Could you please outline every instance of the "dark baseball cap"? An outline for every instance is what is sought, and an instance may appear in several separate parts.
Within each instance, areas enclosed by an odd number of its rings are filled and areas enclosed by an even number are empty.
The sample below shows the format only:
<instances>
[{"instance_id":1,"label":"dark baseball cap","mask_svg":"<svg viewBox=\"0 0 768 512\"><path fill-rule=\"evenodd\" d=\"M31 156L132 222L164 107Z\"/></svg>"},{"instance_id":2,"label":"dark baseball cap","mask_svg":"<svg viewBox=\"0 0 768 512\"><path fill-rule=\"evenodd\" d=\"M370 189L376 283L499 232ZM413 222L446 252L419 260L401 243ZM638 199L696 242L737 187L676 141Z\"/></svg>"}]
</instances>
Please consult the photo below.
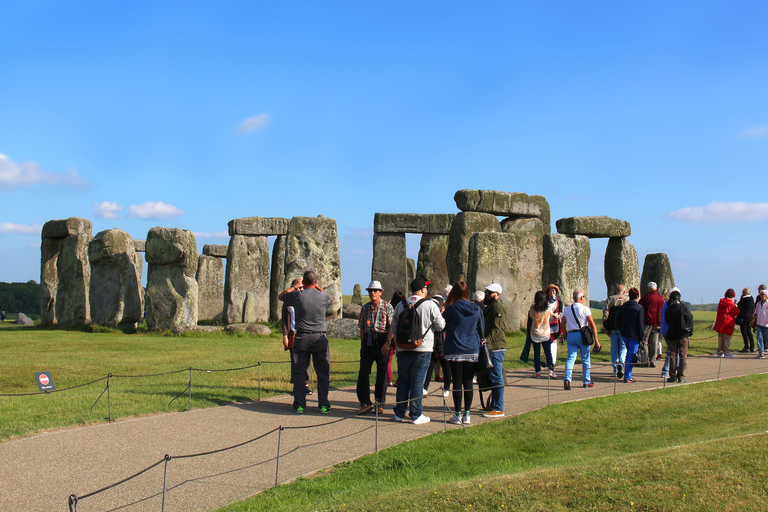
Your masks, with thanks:
<instances>
[{"instance_id":1,"label":"dark baseball cap","mask_svg":"<svg viewBox=\"0 0 768 512\"><path fill-rule=\"evenodd\" d=\"M415 292L420 290L426 287L430 284L430 281L428 281L422 278L417 278L410 282L410 288L411 292Z\"/></svg>"}]
</instances>

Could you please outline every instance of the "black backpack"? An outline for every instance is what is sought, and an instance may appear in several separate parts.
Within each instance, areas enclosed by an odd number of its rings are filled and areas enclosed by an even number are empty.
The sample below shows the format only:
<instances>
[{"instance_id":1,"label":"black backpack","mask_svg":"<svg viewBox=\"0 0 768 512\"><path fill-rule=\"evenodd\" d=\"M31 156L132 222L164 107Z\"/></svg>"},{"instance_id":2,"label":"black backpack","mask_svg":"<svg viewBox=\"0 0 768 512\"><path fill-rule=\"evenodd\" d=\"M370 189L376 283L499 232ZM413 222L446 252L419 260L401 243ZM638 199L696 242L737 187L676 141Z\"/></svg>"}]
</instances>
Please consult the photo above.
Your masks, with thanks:
<instances>
[{"instance_id":1,"label":"black backpack","mask_svg":"<svg viewBox=\"0 0 768 512\"><path fill-rule=\"evenodd\" d=\"M417 310L418 306L427 300L427 298L423 298L417 302L412 306L407 306L399 315L397 321L397 328L395 336L396 347L403 349L414 349L420 346L423 342L424 333L421 332L421 323L420 316Z\"/></svg>"}]
</instances>

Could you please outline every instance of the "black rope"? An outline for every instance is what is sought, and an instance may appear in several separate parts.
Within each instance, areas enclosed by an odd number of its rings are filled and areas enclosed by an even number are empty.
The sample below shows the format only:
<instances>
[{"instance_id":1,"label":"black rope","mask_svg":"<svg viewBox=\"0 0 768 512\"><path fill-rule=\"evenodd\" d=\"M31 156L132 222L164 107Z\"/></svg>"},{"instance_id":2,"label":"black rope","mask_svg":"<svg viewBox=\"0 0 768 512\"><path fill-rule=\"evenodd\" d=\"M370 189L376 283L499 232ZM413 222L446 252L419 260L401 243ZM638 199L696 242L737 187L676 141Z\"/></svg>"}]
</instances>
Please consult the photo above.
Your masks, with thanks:
<instances>
[{"instance_id":1,"label":"black rope","mask_svg":"<svg viewBox=\"0 0 768 512\"><path fill-rule=\"evenodd\" d=\"M165 462L165 457L157 462L146 468L122 480L109 485L100 489L87 494L76 498L76 501L82 500L105 491L113 488L129 481L143 474L152 469Z\"/></svg>"},{"instance_id":2,"label":"black rope","mask_svg":"<svg viewBox=\"0 0 768 512\"><path fill-rule=\"evenodd\" d=\"M214 454L219 453L243 446L263 438L279 430L279 427L259 436L243 442L227 447L219 449L199 453L182 455L174 456L168 456L171 458L180 459L191 458Z\"/></svg>"},{"instance_id":3,"label":"black rope","mask_svg":"<svg viewBox=\"0 0 768 512\"><path fill-rule=\"evenodd\" d=\"M314 428L321 427L334 424L339 422L344 421L349 418L341 418L336 420L320 424L304 426L291 426L293 427L285 426L281 427L285 430L297 430Z\"/></svg>"},{"instance_id":4,"label":"black rope","mask_svg":"<svg viewBox=\"0 0 768 512\"><path fill-rule=\"evenodd\" d=\"M171 375L189 371L189 368L185 368L180 370L163 373L152 374L140 375L127 375L113 374L113 377L120 378L138 378L153 377Z\"/></svg>"},{"instance_id":5,"label":"black rope","mask_svg":"<svg viewBox=\"0 0 768 512\"><path fill-rule=\"evenodd\" d=\"M192 368L192 371L204 372L208 373L213 372L223 372L243 370L257 367L260 365L258 364L253 365L236 368L224 369L208 369ZM283 362L262 362L265 363L285 363ZM289 362L291 361L286 361Z\"/></svg>"},{"instance_id":6,"label":"black rope","mask_svg":"<svg viewBox=\"0 0 768 512\"><path fill-rule=\"evenodd\" d=\"M7 394L0 394L0 396L6 397L19 396L32 396L37 395L50 394L75 389L86 386L92 385L102 381L109 377L106 376L99 379L86 383L65 388L58 389L49 391L42 391L31 393Z\"/></svg>"}]
</instances>

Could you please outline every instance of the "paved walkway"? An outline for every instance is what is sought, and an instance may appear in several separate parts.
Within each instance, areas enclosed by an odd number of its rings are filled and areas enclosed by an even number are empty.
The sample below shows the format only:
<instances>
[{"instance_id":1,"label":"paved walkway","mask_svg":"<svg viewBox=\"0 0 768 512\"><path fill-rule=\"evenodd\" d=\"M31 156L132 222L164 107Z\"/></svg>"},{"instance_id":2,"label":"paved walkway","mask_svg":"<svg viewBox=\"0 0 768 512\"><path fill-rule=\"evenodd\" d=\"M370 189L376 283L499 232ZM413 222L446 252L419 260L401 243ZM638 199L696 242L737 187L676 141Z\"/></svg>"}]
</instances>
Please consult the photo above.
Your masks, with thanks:
<instances>
[{"instance_id":1,"label":"paved walkway","mask_svg":"<svg viewBox=\"0 0 768 512\"><path fill-rule=\"evenodd\" d=\"M463 427L443 424L443 399L436 382L424 402L425 413L434 420L424 426L393 422L390 405L378 423L373 415L356 416L357 402L354 389L332 390L330 399L334 409L330 415L319 415L310 397L305 415L293 414L290 396L187 412L163 414L93 426L59 430L0 443L0 511L35 510L68 511L67 499L71 493L82 497L159 463L143 474L109 490L81 499L77 507L80 512L111 510L160 511L166 454L173 456L167 464L166 511L210 511L275 485L278 434L280 438L279 482L286 482L330 465L360 457L379 449L449 428ZM507 416L525 413L555 403L661 387L660 368L636 368L634 384L614 383L610 365L593 366L594 389L580 388L580 364L575 372L573 391L563 391L562 380L534 379L531 370L511 370L507 372L506 407ZM734 358L693 357L688 368L688 384L766 372L768 364L752 355L738 355ZM234 449L190 458L178 456L218 450L264 436ZM472 417L473 424L488 422L477 412ZM394 388L389 388L388 399L394 401ZM474 409L480 405L476 395Z\"/></svg>"}]
</instances>

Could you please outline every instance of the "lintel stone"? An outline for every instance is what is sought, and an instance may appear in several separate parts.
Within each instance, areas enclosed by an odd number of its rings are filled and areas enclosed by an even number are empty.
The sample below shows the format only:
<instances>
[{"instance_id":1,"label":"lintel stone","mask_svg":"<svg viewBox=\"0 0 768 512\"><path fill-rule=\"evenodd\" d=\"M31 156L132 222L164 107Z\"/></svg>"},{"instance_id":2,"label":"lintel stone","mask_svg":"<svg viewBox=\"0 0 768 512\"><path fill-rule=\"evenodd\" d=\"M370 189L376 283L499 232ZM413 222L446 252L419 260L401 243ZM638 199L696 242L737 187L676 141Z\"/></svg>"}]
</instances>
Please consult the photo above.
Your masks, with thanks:
<instances>
[{"instance_id":1,"label":"lintel stone","mask_svg":"<svg viewBox=\"0 0 768 512\"><path fill-rule=\"evenodd\" d=\"M207 244L203 246L202 254L208 256L216 257L221 258L226 258L228 249L228 245L219 245Z\"/></svg>"},{"instance_id":2,"label":"lintel stone","mask_svg":"<svg viewBox=\"0 0 768 512\"><path fill-rule=\"evenodd\" d=\"M507 192L488 190L463 189L456 192L454 197L457 207L462 211L488 213L499 216L532 217L543 217L544 209L540 200L541 196L530 196L526 193L516 192ZM545 208L548 210L548 203Z\"/></svg>"},{"instance_id":3,"label":"lintel stone","mask_svg":"<svg viewBox=\"0 0 768 512\"><path fill-rule=\"evenodd\" d=\"M284 235L288 232L289 219L281 218L253 217L232 219L228 224L228 231L230 236L236 235L259 236Z\"/></svg>"},{"instance_id":4,"label":"lintel stone","mask_svg":"<svg viewBox=\"0 0 768 512\"><path fill-rule=\"evenodd\" d=\"M134 250L136 252L146 252L146 240L135 239L133 240Z\"/></svg>"},{"instance_id":5,"label":"lintel stone","mask_svg":"<svg viewBox=\"0 0 768 512\"><path fill-rule=\"evenodd\" d=\"M558 233L569 235L582 235L591 238L606 238L627 237L631 235L631 228L629 222L605 216L583 216L581 217L573 217L560 219L556 221L556 228Z\"/></svg>"},{"instance_id":6,"label":"lintel stone","mask_svg":"<svg viewBox=\"0 0 768 512\"><path fill-rule=\"evenodd\" d=\"M449 234L455 214L426 214L404 213L376 213L374 219L374 232L379 233L406 233Z\"/></svg>"},{"instance_id":7,"label":"lintel stone","mask_svg":"<svg viewBox=\"0 0 768 512\"><path fill-rule=\"evenodd\" d=\"M92 223L89 219L73 217L67 219L57 220L51 220L45 223L42 229L42 238L46 238L63 239L70 235L86 234L90 235L92 232Z\"/></svg>"}]
</instances>

